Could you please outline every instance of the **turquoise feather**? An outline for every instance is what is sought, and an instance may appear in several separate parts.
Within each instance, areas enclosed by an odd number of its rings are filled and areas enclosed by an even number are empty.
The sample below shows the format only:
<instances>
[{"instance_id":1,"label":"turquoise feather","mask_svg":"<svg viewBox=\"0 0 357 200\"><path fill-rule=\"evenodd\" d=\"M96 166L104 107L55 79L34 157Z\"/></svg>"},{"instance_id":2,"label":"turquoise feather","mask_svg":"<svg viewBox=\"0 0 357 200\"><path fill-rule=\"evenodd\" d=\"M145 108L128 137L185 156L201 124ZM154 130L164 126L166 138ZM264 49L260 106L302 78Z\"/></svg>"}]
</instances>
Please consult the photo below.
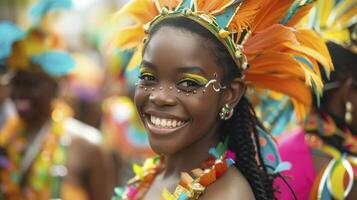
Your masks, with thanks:
<instances>
[{"instance_id":1,"label":"turquoise feather","mask_svg":"<svg viewBox=\"0 0 357 200\"><path fill-rule=\"evenodd\" d=\"M1 60L5 59L11 55L12 50L12 46L15 42L24 38L26 34L20 28L13 24L5 21L0 23L0 60Z\"/></svg>"},{"instance_id":2,"label":"turquoise feather","mask_svg":"<svg viewBox=\"0 0 357 200\"><path fill-rule=\"evenodd\" d=\"M242 1L235 1L234 3L227 8L226 9L223 13L217 16L216 17L217 24L223 29L226 29L228 27L231 20L234 16L239 5L240 5Z\"/></svg>"},{"instance_id":3,"label":"turquoise feather","mask_svg":"<svg viewBox=\"0 0 357 200\"><path fill-rule=\"evenodd\" d=\"M32 56L31 61L35 64L37 64L41 66L44 72L45 72L49 75L57 77L57 76L61 76L66 75L74 68L75 62L73 58L67 53L63 52L47 51L38 55Z\"/></svg>"}]
</instances>

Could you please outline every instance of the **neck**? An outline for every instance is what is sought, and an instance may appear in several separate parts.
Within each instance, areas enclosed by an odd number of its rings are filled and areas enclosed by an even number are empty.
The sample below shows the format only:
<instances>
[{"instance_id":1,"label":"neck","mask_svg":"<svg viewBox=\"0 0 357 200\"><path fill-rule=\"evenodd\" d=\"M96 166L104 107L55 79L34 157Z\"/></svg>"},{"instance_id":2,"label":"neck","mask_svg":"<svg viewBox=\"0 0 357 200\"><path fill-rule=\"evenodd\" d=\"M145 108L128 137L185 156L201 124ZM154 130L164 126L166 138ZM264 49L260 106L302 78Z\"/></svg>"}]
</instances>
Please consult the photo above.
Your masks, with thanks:
<instances>
[{"instance_id":1,"label":"neck","mask_svg":"<svg viewBox=\"0 0 357 200\"><path fill-rule=\"evenodd\" d=\"M181 172L189 172L193 169L199 167L202 162L206 161L209 157L209 149L216 146L219 142L219 136L218 129L219 123L211 131L202 138L194 143L187 147L183 150L175 154L166 156L166 165L163 174L164 177L173 177L180 178Z\"/></svg>"}]
</instances>

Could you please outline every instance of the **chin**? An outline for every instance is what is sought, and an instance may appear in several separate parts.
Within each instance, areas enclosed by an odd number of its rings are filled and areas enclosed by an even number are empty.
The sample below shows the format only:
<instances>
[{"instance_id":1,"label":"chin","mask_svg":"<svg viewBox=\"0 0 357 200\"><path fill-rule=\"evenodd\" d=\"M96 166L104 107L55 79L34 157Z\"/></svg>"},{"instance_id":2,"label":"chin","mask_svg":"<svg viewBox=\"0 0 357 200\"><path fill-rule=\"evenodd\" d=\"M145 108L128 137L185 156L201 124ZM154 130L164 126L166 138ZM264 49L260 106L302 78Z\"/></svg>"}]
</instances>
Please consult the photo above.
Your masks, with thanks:
<instances>
[{"instance_id":1,"label":"chin","mask_svg":"<svg viewBox=\"0 0 357 200\"><path fill-rule=\"evenodd\" d=\"M171 155L177 153L179 150L173 142L169 140L165 140L161 138L151 138L153 137L149 135L149 143L151 148L156 154L161 155Z\"/></svg>"}]
</instances>

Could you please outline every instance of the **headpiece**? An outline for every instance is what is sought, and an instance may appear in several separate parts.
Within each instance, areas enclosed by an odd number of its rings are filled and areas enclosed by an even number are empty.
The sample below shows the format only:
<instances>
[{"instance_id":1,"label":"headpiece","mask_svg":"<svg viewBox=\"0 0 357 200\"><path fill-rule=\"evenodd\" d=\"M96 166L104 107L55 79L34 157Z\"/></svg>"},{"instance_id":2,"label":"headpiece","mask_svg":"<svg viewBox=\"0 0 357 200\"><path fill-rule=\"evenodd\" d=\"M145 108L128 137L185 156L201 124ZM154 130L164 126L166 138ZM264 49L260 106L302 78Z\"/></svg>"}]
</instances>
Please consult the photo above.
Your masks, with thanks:
<instances>
[{"instance_id":1,"label":"headpiece","mask_svg":"<svg viewBox=\"0 0 357 200\"><path fill-rule=\"evenodd\" d=\"M71 0L40 0L37 4L33 6L29 13L30 17L32 20L32 27L26 32L22 31L19 27L9 22L0 22L0 62L1 62L11 69L16 70L22 70L43 72L51 76L56 77L66 75L74 66L74 61L70 55L60 50L59 46L58 37L55 35L44 31L41 25L41 20L45 14L52 10L60 8L67 8L71 6Z\"/></svg>"},{"instance_id":2,"label":"headpiece","mask_svg":"<svg viewBox=\"0 0 357 200\"><path fill-rule=\"evenodd\" d=\"M331 41L345 47L350 48L357 45L353 44L353 40L357 42L357 29L356 25L357 19L357 0L347 0L345 1L333 0L318 1L309 16L308 21L308 25L312 28L324 39L328 41Z\"/></svg>"},{"instance_id":3,"label":"headpiece","mask_svg":"<svg viewBox=\"0 0 357 200\"><path fill-rule=\"evenodd\" d=\"M321 94L323 85L320 76L318 62L323 66L327 75L333 68L328 51L324 43L313 31L304 29L296 29L292 27L302 19L313 5L311 0L298 1L288 0L284 1L274 0L227 0L219 1L197 0L132 0L118 12L116 16L119 21L130 17L134 18L135 24L122 29L118 34L117 47L123 50L132 49L136 50L131 59L127 68L128 71L134 70L141 62L141 52L144 45L142 41L145 37L145 32L148 33L155 24L164 19L171 17L184 17L194 21L206 28L222 42L240 69L248 86L256 88L270 89L290 96L294 101L295 108L303 114L312 102L311 87L317 95Z\"/></svg>"}]
</instances>

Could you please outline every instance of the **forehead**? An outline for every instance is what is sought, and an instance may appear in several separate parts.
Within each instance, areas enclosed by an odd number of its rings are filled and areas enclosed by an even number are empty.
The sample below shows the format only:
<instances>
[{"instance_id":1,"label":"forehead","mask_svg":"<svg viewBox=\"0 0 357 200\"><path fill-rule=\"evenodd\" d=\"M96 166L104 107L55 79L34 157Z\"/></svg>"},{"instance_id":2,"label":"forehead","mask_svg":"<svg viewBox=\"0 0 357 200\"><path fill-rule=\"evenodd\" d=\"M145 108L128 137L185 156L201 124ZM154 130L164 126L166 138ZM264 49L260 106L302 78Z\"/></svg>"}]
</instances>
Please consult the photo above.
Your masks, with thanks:
<instances>
[{"instance_id":1,"label":"forehead","mask_svg":"<svg viewBox=\"0 0 357 200\"><path fill-rule=\"evenodd\" d=\"M147 61L153 64L159 68L163 67L171 69L177 67L193 67L200 67L205 73L209 74L216 73L221 74L222 69L216 61L216 58L213 54L211 49L213 45L208 45L208 41L198 35L185 30L172 27L161 27L152 37L145 50L143 56L143 60Z\"/></svg>"}]
</instances>

